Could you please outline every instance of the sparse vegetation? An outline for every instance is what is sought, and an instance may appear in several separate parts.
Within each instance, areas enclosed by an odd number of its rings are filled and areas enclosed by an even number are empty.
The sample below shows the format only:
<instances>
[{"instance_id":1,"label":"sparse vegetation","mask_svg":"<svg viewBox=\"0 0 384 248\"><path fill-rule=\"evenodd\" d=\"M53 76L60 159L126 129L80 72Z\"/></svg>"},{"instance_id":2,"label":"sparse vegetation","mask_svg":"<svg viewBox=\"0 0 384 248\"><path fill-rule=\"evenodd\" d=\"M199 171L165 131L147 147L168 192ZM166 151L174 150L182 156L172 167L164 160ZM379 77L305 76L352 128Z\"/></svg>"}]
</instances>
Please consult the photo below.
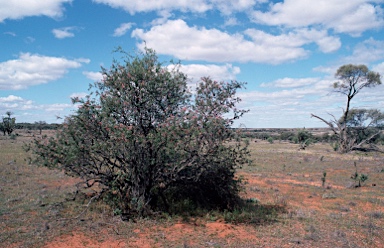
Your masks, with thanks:
<instances>
[{"instance_id":1,"label":"sparse vegetation","mask_svg":"<svg viewBox=\"0 0 384 248\"><path fill-rule=\"evenodd\" d=\"M382 233L384 197L382 189L383 173L370 174L371 185L365 185L370 171L380 172L384 154L351 153L342 155L330 150L324 142L331 142L336 152L345 149L339 134L329 135L328 130L306 129L230 129L234 121L246 112L234 109L239 100L234 93L244 85L237 82L223 84L204 77L193 98L186 89L186 76L178 71L178 64L172 70L157 62L156 54L149 49L140 57L127 57L124 65L115 62L110 70L103 70L105 80L93 84L94 94L74 101L80 104L78 112L66 119L64 124L56 126L40 122L19 125L27 132L0 138L0 201L4 203L0 208L0 244L5 247L40 247L63 241L74 247L128 246L172 247L182 244L186 247L259 247L267 244L278 247L300 244L304 247L377 247L384 242ZM384 137L372 129L347 129L360 121L367 122L367 116L382 116L378 111L349 110L346 133L362 142L368 136L379 149ZM46 166L34 167L26 164L26 154L21 150L22 142L29 141L36 135L27 129L39 130L39 137L25 147L34 151L36 162ZM351 190L349 174L352 161L356 168L352 177L355 187L366 186L361 190ZM59 126L59 133L43 131ZM363 165L358 172L356 159ZM260 139L263 141L247 143L252 139ZM75 237L81 241L73 244ZM63 170L48 170L46 167ZM303 151L298 151L297 143ZM119 242L112 245L111 240ZM249 155L253 162L249 164Z\"/></svg>"},{"instance_id":2,"label":"sparse vegetation","mask_svg":"<svg viewBox=\"0 0 384 248\"><path fill-rule=\"evenodd\" d=\"M267 141L250 143L249 149L253 163L238 170L236 176L241 176L248 181L241 195L245 205L233 211L200 211L194 209L194 214L178 215L162 214L154 218L139 218L134 221L121 221L120 217L112 215L114 209L102 201L94 201L95 192L89 190L81 193L73 200L78 181L59 172L42 167L29 166L26 162L27 154L22 151L21 145L33 137L24 130L16 140L6 139L0 135L0 202L0 243L2 247L37 247L65 245L75 247L121 247L128 246L177 247L184 244L190 247L260 247L266 244L278 247L299 245L305 247L379 247L384 241L381 228L384 224L383 210L384 204L384 192L382 188L384 173L368 173L378 170L378 164L382 164L383 154L370 154L362 156L358 154L339 154L330 150L328 144L316 143L304 152L296 150L298 145L286 142L269 144ZM351 172L351 166L359 158L358 173L369 174L369 181L378 185L374 187L368 184L361 191L347 188L351 180L348 176ZM328 195L323 198L324 190L319 179L323 175L322 171L327 171L326 184L332 185L332 190L327 190ZM177 206L181 209L192 207L191 202L185 202ZM54 132L43 130L43 135L51 136ZM327 158L320 161L321 155Z\"/></svg>"}]
</instances>

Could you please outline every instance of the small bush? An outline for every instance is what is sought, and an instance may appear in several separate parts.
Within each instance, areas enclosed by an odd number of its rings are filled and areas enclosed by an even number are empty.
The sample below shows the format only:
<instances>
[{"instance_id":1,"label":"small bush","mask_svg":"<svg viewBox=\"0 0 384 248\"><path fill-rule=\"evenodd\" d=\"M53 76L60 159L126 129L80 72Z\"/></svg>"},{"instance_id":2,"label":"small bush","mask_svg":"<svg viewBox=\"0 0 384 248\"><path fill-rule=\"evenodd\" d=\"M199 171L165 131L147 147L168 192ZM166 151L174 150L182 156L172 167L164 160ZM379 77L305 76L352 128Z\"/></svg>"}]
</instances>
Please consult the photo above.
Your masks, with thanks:
<instances>
[{"instance_id":1,"label":"small bush","mask_svg":"<svg viewBox=\"0 0 384 248\"><path fill-rule=\"evenodd\" d=\"M322 187L326 186L325 185L326 180L326 176L327 174L325 170L323 173L323 177L321 179L322 183Z\"/></svg>"},{"instance_id":2,"label":"small bush","mask_svg":"<svg viewBox=\"0 0 384 248\"><path fill-rule=\"evenodd\" d=\"M337 143L331 143L331 145L334 151L338 151L339 149L339 144Z\"/></svg>"},{"instance_id":3,"label":"small bush","mask_svg":"<svg viewBox=\"0 0 384 248\"><path fill-rule=\"evenodd\" d=\"M357 184L354 186L357 187L361 187L364 182L368 180L368 175L360 173L358 173L357 169L357 165L355 161L354 163L354 167L355 165L356 170L354 174L352 174L351 179L353 179Z\"/></svg>"}]
</instances>

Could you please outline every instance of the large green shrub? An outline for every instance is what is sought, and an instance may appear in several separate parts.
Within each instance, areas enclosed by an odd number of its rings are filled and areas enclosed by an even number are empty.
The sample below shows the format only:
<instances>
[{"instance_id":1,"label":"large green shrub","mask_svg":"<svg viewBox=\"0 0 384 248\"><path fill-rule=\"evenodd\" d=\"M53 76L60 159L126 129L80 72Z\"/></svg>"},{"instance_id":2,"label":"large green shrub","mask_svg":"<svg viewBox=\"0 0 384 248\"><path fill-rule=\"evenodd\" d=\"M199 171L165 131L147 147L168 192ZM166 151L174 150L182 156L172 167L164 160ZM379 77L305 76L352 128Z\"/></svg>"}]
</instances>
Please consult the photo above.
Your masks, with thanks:
<instances>
[{"instance_id":1,"label":"large green shrub","mask_svg":"<svg viewBox=\"0 0 384 248\"><path fill-rule=\"evenodd\" d=\"M73 99L80 106L75 114L66 118L64 125L54 138L47 138L36 140L29 147L35 155L35 162L48 167L62 169L68 174L81 177L89 187L98 182L103 188L103 193L116 212L132 216L144 216L156 211L171 211L184 202L191 206L210 209L230 209L235 207L239 199L238 195L242 182L234 176L236 168L247 162L248 149L231 126L235 119L240 118L246 111L234 108L240 100L234 94L245 84L234 81L230 83L217 82L207 77L202 79L193 96L187 88L187 76L179 71L179 65L165 65L159 62L155 52L149 48L143 53L133 56L124 53L124 62L114 61L111 68L102 70L103 80L92 85L93 92L85 99Z\"/></svg>"}]
</instances>

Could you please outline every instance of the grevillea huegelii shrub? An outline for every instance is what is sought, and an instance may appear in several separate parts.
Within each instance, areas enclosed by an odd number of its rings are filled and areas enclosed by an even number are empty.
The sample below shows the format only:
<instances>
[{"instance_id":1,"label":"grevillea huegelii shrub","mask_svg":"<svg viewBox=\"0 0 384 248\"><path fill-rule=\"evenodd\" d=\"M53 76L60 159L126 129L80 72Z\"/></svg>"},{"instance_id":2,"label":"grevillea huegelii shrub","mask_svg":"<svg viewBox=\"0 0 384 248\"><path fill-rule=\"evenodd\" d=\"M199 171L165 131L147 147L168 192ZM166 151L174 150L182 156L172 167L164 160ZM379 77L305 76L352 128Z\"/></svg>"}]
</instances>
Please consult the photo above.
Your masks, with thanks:
<instances>
[{"instance_id":1,"label":"grevillea huegelii shrub","mask_svg":"<svg viewBox=\"0 0 384 248\"><path fill-rule=\"evenodd\" d=\"M242 181L235 177L235 169L248 161L247 145L240 139L240 135L231 127L234 121L242 116L246 111L237 109L236 104L241 100L235 96L237 90L242 88L245 84L234 81L227 83L214 81L208 77L202 78L193 95L187 88L187 76L179 70L180 64L165 65L159 62L156 53L147 47L144 52L134 56L124 53L123 62L114 61L110 69L102 69L103 79L91 85L91 93L84 99L73 99L79 106L76 113L66 118L62 128L58 131L55 137L34 140L28 147L33 153L34 163L52 168L63 169L67 174L82 178L88 187L96 183L102 186L104 196L117 212L133 216L144 216L156 211L172 211L183 202L187 202L191 206L209 209L230 209L235 207L239 199L238 195Z\"/></svg>"}]
</instances>

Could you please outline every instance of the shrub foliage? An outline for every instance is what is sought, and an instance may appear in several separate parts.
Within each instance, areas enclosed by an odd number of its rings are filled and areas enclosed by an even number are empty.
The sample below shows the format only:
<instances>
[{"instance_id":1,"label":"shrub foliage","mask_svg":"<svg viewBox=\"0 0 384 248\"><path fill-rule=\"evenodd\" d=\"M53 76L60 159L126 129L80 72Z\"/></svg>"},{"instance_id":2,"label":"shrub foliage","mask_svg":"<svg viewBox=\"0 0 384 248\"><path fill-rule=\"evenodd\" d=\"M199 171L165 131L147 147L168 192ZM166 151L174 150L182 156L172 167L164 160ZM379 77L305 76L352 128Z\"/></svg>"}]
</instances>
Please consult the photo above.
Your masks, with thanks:
<instances>
[{"instance_id":1,"label":"shrub foliage","mask_svg":"<svg viewBox=\"0 0 384 248\"><path fill-rule=\"evenodd\" d=\"M156 53L147 47L144 52L133 55L122 52L123 58L120 62L115 60L109 70L102 68L103 80L90 85L91 92L85 99L72 99L78 106L76 113L66 118L64 124L55 137L34 140L28 147L35 154L33 162L52 168L62 169L69 175L81 177L89 188L96 183L102 187L104 196L117 212L131 216L145 216L157 211L172 211L185 202L190 206L209 209L233 209L237 204L239 199L238 194L241 189L241 180L235 177L236 168L248 162L248 146L240 139L240 135L231 127L234 121L242 116L246 111L237 109L236 104L241 100L235 96L237 90L243 87L244 83L234 81L227 83L214 81L208 77L202 78L194 94L190 93L187 84L187 76L181 72L179 64L165 65L159 62Z\"/></svg>"},{"instance_id":2,"label":"shrub foliage","mask_svg":"<svg viewBox=\"0 0 384 248\"><path fill-rule=\"evenodd\" d=\"M2 122L0 122L0 131L2 131L5 137L6 134L11 135L15 128L15 124L16 118L12 117L12 112L8 111L6 113L7 116L6 117L2 117Z\"/></svg>"}]
</instances>

